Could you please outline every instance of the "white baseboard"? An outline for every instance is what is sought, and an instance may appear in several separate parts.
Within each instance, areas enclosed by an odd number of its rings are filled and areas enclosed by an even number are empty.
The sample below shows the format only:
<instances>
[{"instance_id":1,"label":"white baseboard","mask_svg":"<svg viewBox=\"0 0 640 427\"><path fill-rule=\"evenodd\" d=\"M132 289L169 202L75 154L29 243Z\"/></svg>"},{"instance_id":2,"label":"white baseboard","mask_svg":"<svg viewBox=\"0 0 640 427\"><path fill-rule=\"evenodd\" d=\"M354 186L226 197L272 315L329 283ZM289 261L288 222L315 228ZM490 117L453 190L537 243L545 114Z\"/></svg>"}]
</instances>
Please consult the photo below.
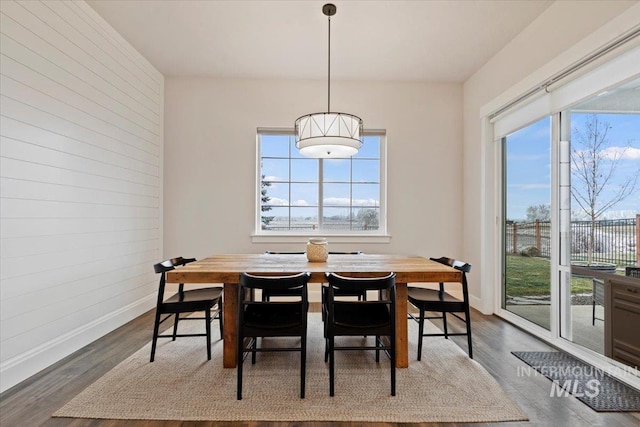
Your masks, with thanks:
<instances>
[{"instance_id":1,"label":"white baseboard","mask_svg":"<svg viewBox=\"0 0 640 427\"><path fill-rule=\"evenodd\" d=\"M157 294L152 294L120 309L55 338L32 349L8 360L0 364L0 393L5 391L55 363L79 349L121 326L156 306L155 305Z\"/></svg>"}]
</instances>

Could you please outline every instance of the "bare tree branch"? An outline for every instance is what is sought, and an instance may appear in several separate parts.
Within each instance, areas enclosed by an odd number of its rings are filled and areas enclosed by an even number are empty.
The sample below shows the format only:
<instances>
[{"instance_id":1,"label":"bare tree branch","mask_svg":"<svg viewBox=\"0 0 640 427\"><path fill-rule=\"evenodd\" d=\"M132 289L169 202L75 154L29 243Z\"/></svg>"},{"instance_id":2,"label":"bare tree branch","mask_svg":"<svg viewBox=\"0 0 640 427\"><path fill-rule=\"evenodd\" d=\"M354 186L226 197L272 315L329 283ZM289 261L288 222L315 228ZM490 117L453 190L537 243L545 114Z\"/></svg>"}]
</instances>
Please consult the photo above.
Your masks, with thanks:
<instances>
[{"instance_id":1,"label":"bare tree branch","mask_svg":"<svg viewBox=\"0 0 640 427\"><path fill-rule=\"evenodd\" d=\"M628 146L621 152L614 152L612 157L608 157L605 151L609 146L608 133L611 128L610 124L601 120L597 115L589 115L584 129L574 128L575 137L572 142L573 149L571 158L572 168L572 197L581 209L589 218L591 222L591 231L588 243L587 262L591 263L593 258L594 238L593 231L596 219L608 210L635 192L638 181L639 170L631 174L619 185L617 190L607 199L602 200L605 195L605 191L614 187L613 181L616 176L616 170L626 151Z\"/></svg>"}]
</instances>

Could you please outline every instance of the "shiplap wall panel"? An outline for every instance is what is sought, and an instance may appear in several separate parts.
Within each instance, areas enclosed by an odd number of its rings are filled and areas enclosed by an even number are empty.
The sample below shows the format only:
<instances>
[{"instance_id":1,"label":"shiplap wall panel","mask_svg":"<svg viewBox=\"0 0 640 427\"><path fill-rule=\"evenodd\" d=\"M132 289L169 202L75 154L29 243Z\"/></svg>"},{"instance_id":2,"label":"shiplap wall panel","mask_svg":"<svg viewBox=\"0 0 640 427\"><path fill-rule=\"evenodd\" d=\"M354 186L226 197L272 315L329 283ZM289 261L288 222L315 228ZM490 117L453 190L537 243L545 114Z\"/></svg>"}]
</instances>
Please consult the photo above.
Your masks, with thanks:
<instances>
[{"instance_id":1,"label":"shiplap wall panel","mask_svg":"<svg viewBox=\"0 0 640 427\"><path fill-rule=\"evenodd\" d=\"M41 45L41 49L30 49L23 44L3 34L1 41L6 58L20 57L20 64L36 73L44 68L48 68L47 78L66 88L73 90L89 99L93 100L97 103L113 110L117 114L127 119L138 123L149 131L158 125L158 118L149 111L145 109L138 108L127 99L122 97L117 97L118 93L108 92L103 82L97 81L85 72L79 76L74 74L74 67L72 62L63 68L55 64L55 60L64 62L65 58L50 45L46 45L45 41L34 39ZM74 85L68 85L71 80Z\"/></svg>"},{"instance_id":2,"label":"shiplap wall panel","mask_svg":"<svg viewBox=\"0 0 640 427\"><path fill-rule=\"evenodd\" d=\"M37 181L62 185L75 186L79 188L89 188L97 190L126 192L127 187L131 187L135 190L131 194L154 197L151 193L157 190L142 184L137 184L130 181L87 173L64 169L57 168L45 164L8 158L1 158L0 164L0 168L11 178L29 181Z\"/></svg>"},{"instance_id":3,"label":"shiplap wall panel","mask_svg":"<svg viewBox=\"0 0 640 427\"><path fill-rule=\"evenodd\" d=\"M152 307L157 289L157 278L151 267L162 255L162 172L164 77L82 1L4 1L0 2L0 378L2 391Z\"/></svg>"},{"instance_id":4,"label":"shiplap wall panel","mask_svg":"<svg viewBox=\"0 0 640 427\"><path fill-rule=\"evenodd\" d=\"M52 339L58 337L62 331L66 332L75 329L79 323L85 324L93 319L100 319L105 313L126 305L132 300L139 300L147 294L148 290L141 287L140 283L147 281L146 277L141 276L137 282L133 280L123 281L113 286L116 290L104 289L99 292L92 292L98 297L102 298L100 303L77 306L70 306L70 304L58 304L63 308L72 310L66 311L65 316L56 318L42 326L33 320L33 315L25 316L21 319L24 331L17 337L8 337L3 345L0 354L3 358L11 359L29 351L35 346L44 343L39 339L43 334Z\"/></svg>"},{"instance_id":5,"label":"shiplap wall panel","mask_svg":"<svg viewBox=\"0 0 640 427\"><path fill-rule=\"evenodd\" d=\"M32 295L42 290L40 283L47 282L47 289L64 289L75 286L82 281L87 286L93 286L89 282L100 275L114 271L112 265L117 264L121 269L153 262L156 255L152 249L135 252L130 251L115 255L105 259L80 264L71 269L66 265L43 271L34 271L27 275L15 275L4 280L8 288L6 298L16 299L25 295Z\"/></svg>"},{"instance_id":6,"label":"shiplap wall panel","mask_svg":"<svg viewBox=\"0 0 640 427\"><path fill-rule=\"evenodd\" d=\"M22 64L35 70L49 69L47 76L53 80L65 85L72 81L75 89L84 94L100 100L104 104L112 102L116 104L115 111L124 112L130 118L137 120L143 125L152 127L159 125L159 119L157 115L122 90L97 76L81 64L73 60L47 41L42 39L10 20L2 18L0 21L5 25L16 30L17 34L8 35L2 34L3 49L7 57L15 58L19 57Z\"/></svg>"},{"instance_id":7,"label":"shiplap wall panel","mask_svg":"<svg viewBox=\"0 0 640 427\"><path fill-rule=\"evenodd\" d=\"M78 161L82 163L75 168L74 172L80 172L86 175L91 175L108 178L116 175L118 180L154 189L158 176L146 173L142 173L125 166L115 166L98 159L95 160L58 150L54 150L30 143L26 141L2 136L1 142L4 148L4 154L8 158L25 163L34 158L34 154L43 154L47 157L43 160L42 165L57 168L64 168L71 163Z\"/></svg>"},{"instance_id":8,"label":"shiplap wall panel","mask_svg":"<svg viewBox=\"0 0 640 427\"><path fill-rule=\"evenodd\" d=\"M56 99L35 89L30 86L3 75L1 84L3 88L3 96L8 99L16 101L21 100L26 105L38 109L46 111L56 111L55 117L65 121L87 129L91 129L96 132L105 136L109 136L111 139L120 141L125 140L130 141L130 144L140 148L145 153L150 154L157 150L157 146L153 142L138 136L126 130L113 125L107 121L102 119L98 116L99 111L88 113L81 107L74 107L66 98Z\"/></svg>"},{"instance_id":9,"label":"shiplap wall panel","mask_svg":"<svg viewBox=\"0 0 640 427\"><path fill-rule=\"evenodd\" d=\"M61 75L71 75L73 79L66 79L70 82L80 81L121 104L130 108L156 125L160 125L160 118L157 111L152 108L142 100L135 98L130 92L98 74L85 64L70 55L46 38L41 37L30 30L19 22L3 13L0 17L0 25L3 29L3 37L12 43L7 43L7 57L11 53L11 49L15 49L19 47L24 51L18 56L10 56L28 65L35 63L43 63L52 70L47 73L54 79ZM80 88L85 94L85 89ZM42 69L40 66L35 69Z\"/></svg>"},{"instance_id":10,"label":"shiplap wall panel","mask_svg":"<svg viewBox=\"0 0 640 427\"><path fill-rule=\"evenodd\" d=\"M158 103L160 99L160 87L157 80L148 75L141 74L142 70L135 66L135 62L130 59L126 61L122 52L112 49L104 38L98 36L76 12L63 2L30 2L21 4L35 15L43 17L46 23L66 37L80 49L94 57L121 78L127 81L151 99L153 103ZM49 13L45 8L49 9L53 13Z\"/></svg>"},{"instance_id":11,"label":"shiplap wall panel","mask_svg":"<svg viewBox=\"0 0 640 427\"><path fill-rule=\"evenodd\" d=\"M112 136L75 123L62 117L55 112L49 112L36 106L31 106L24 101L4 96L0 99L0 107L4 115L15 120L25 122L25 116L30 118L28 124L36 122L39 127L49 130L55 135L59 135L75 139L87 144L94 144L100 147L109 148L116 150L121 150L123 154L128 155L143 162L149 163L154 165L158 165L158 158L154 156L150 157L148 151L136 146L131 141L122 141L117 139Z\"/></svg>"},{"instance_id":12,"label":"shiplap wall panel","mask_svg":"<svg viewBox=\"0 0 640 427\"><path fill-rule=\"evenodd\" d=\"M90 144L60 135L52 135L51 131L45 130L39 127L33 126L4 116L0 118L0 125L3 129L3 135L8 138L12 138L27 143L33 144L42 147L63 152L112 165L134 170L149 175L157 176L159 166L134 159L132 157L117 151L109 147L101 147L94 143Z\"/></svg>"},{"instance_id":13,"label":"shiplap wall panel","mask_svg":"<svg viewBox=\"0 0 640 427\"><path fill-rule=\"evenodd\" d=\"M23 1L17 2L9 1L5 8L13 21L29 30L39 37L54 45L71 57L82 63L90 70L116 86L130 92L132 97L147 105L157 103L160 98L159 92L155 93L144 85L135 84L127 79L131 77L115 62L98 50L89 48L85 50L81 45L83 40L76 40L77 32L67 22L62 29L55 29L55 13L46 7L35 7L40 5L44 6L45 2L33 1Z\"/></svg>"},{"instance_id":14,"label":"shiplap wall panel","mask_svg":"<svg viewBox=\"0 0 640 427\"><path fill-rule=\"evenodd\" d=\"M77 2L70 0L66 0L59 2L46 4L72 24L72 26L81 32L97 46L106 52L110 52L113 56L117 60L131 71L137 79L143 74L154 83L149 86L158 94L158 87L162 87L162 78L154 68L147 62L140 62L138 53L127 43L123 43L120 37L112 37L113 34L106 31L101 26L96 24L95 18L88 15L85 10L79 8Z\"/></svg>"},{"instance_id":15,"label":"shiplap wall panel","mask_svg":"<svg viewBox=\"0 0 640 427\"><path fill-rule=\"evenodd\" d=\"M3 76L18 83L18 80L33 90L49 96L54 99L63 100L65 104L72 106L76 109L83 111L94 111L93 116L118 129L138 137L146 141L152 141L157 138L157 135L126 117L124 114L114 112L108 107L102 105L103 101L99 102L98 100L77 92L74 88L64 86L52 79L39 72L20 63L7 56L3 55L2 60Z\"/></svg>"},{"instance_id":16,"label":"shiplap wall panel","mask_svg":"<svg viewBox=\"0 0 640 427\"><path fill-rule=\"evenodd\" d=\"M4 195L8 198L19 198L45 200L57 200L67 202L73 202L106 203L118 205L152 207L157 207L157 197L151 196L143 196L119 192L98 190L85 188L81 188L56 184L46 184L30 181L24 181L20 183L20 188L17 190L14 180L9 178L0 178L0 185L4 190Z\"/></svg>"},{"instance_id":17,"label":"shiplap wall panel","mask_svg":"<svg viewBox=\"0 0 640 427\"><path fill-rule=\"evenodd\" d=\"M3 225L6 226L2 233L2 237L5 239L37 238L41 236L53 236L79 234L88 234L104 232L127 231L132 231L144 229L159 229L159 219L153 220L137 218L123 218L79 219L51 218L41 219L37 222L33 223L26 222L21 219L12 219L8 218L3 220Z\"/></svg>"}]
</instances>

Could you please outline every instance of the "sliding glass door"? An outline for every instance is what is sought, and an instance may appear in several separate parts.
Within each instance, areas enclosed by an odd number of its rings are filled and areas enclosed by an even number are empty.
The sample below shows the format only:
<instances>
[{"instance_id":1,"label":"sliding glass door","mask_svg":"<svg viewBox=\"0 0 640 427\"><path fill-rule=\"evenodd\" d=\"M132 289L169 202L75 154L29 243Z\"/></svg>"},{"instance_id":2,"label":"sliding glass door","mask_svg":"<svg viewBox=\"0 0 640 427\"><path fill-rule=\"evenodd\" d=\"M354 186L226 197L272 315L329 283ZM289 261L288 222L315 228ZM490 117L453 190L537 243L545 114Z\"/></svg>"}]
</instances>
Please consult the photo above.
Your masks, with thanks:
<instances>
[{"instance_id":1,"label":"sliding glass door","mask_svg":"<svg viewBox=\"0 0 640 427\"><path fill-rule=\"evenodd\" d=\"M550 256L551 252L550 240L551 200L551 119L547 117L502 138L503 176L503 290L502 308L515 314L548 330L550 326L551 288L550 284L551 272Z\"/></svg>"},{"instance_id":2,"label":"sliding glass door","mask_svg":"<svg viewBox=\"0 0 640 427\"><path fill-rule=\"evenodd\" d=\"M635 386L640 387L638 334L633 329L639 321L633 312L617 302L624 297L620 292L633 292L640 283L633 275L640 271L640 60L640 46L635 45L619 51L598 63L586 64L579 73L558 73L497 109L498 101L487 105L482 125L486 141L493 141L486 165L488 173L484 175L487 188L495 181L495 192L488 195L482 224L487 228L482 235L483 259L495 261L485 274L497 295L493 300L495 313L549 343Z\"/></svg>"},{"instance_id":3,"label":"sliding glass door","mask_svg":"<svg viewBox=\"0 0 640 427\"><path fill-rule=\"evenodd\" d=\"M502 309L551 332L550 336L562 338L600 355L605 355L604 274L622 274L640 265L640 251L638 245L640 205L640 79L635 79L588 98L558 113L547 116L501 138L502 168Z\"/></svg>"}]
</instances>

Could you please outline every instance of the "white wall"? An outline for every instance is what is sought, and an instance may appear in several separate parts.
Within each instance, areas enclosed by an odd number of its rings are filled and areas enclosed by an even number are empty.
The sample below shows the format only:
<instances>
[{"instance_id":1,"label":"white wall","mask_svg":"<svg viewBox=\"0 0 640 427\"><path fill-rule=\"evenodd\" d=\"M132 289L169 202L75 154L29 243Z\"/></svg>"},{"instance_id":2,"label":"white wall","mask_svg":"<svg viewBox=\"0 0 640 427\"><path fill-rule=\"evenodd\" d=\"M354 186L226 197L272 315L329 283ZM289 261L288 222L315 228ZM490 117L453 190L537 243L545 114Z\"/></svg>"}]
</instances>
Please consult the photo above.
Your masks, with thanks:
<instances>
[{"instance_id":1,"label":"white wall","mask_svg":"<svg viewBox=\"0 0 640 427\"><path fill-rule=\"evenodd\" d=\"M304 241L287 244L252 243L256 192L256 127L292 127L297 116L326 109L326 81L229 80L167 77L165 85L165 256L194 256L199 258L216 253L258 253L268 249L303 249ZM461 84L427 84L368 82L332 82L332 110L350 112L363 118L365 128L387 129L388 162L388 230L392 237L389 243L330 244L333 250L357 249L372 253L385 252L416 254L427 256L459 256L462 252L462 126L461 122L462 88Z\"/></svg>"},{"instance_id":2,"label":"white wall","mask_svg":"<svg viewBox=\"0 0 640 427\"><path fill-rule=\"evenodd\" d=\"M474 275L482 278L482 291L479 281L472 283L470 291L476 300L476 307L487 313L493 313L493 289L499 278L494 265L499 237L495 219L498 210L495 192L495 172L497 167L494 155L494 146L486 140L480 114L481 109L488 104L498 107L530 89L552 75L593 51L640 22L640 6L638 1L557 1L547 9L530 25L470 78L464 85L464 204L465 255L474 265Z\"/></svg>"},{"instance_id":3,"label":"white wall","mask_svg":"<svg viewBox=\"0 0 640 427\"><path fill-rule=\"evenodd\" d=\"M162 230L163 77L84 2L3 1L1 5L1 138L0 153L1 167L0 378L3 391L135 317L153 306L158 283L151 266L162 254Z\"/></svg>"}]
</instances>

